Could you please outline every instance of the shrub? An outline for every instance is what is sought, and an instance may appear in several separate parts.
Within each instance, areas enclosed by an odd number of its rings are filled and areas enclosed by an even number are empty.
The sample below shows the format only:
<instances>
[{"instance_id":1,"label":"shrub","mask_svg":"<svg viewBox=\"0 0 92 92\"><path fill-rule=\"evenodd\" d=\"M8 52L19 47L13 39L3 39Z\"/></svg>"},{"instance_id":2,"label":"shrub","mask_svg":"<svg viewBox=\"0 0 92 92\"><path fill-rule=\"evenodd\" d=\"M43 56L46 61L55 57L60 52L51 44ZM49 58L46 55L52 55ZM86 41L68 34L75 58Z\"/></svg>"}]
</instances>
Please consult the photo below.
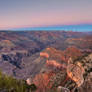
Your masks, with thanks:
<instances>
[{"instance_id":1,"label":"shrub","mask_svg":"<svg viewBox=\"0 0 92 92\"><path fill-rule=\"evenodd\" d=\"M28 92L32 91L36 89L36 86L33 84L29 86L29 84L28 86L24 80L18 80L10 76L8 76L1 73L3 72L0 72L0 92L4 90L6 90L3 92Z\"/></svg>"}]
</instances>

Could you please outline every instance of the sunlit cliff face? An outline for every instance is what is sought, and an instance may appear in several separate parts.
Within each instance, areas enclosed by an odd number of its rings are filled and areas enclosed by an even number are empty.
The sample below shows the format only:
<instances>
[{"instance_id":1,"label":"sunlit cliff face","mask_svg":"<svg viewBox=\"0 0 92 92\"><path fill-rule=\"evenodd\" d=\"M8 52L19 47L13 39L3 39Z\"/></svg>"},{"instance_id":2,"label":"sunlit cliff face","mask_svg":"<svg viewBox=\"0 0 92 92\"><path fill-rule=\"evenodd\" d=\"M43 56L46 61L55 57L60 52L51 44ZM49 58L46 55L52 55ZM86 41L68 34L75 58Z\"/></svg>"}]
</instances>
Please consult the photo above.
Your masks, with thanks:
<instances>
[{"instance_id":1,"label":"sunlit cliff face","mask_svg":"<svg viewBox=\"0 0 92 92\"><path fill-rule=\"evenodd\" d=\"M57 50L56 49L51 47L52 48L47 48L39 54L41 55L39 56L44 57L48 59L49 58L57 58L59 60L63 61L68 62L68 59L71 57L75 57L83 55L82 54L79 49L78 49L75 47L70 47L63 51Z\"/></svg>"},{"instance_id":2,"label":"sunlit cliff face","mask_svg":"<svg viewBox=\"0 0 92 92\"><path fill-rule=\"evenodd\" d=\"M40 55L42 57L49 58L49 57L48 53L44 52L41 52Z\"/></svg>"},{"instance_id":3,"label":"sunlit cliff face","mask_svg":"<svg viewBox=\"0 0 92 92\"><path fill-rule=\"evenodd\" d=\"M83 73L81 67L80 67L76 65L71 64L71 66L70 64L67 68L67 73L70 78L74 81L75 81L78 86L78 87L82 85L84 80L83 77Z\"/></svg>"},{"instance_id":4,"label":"sunlit cliff face","mask_svg":"<svg viewBox=\"0 0 92 92\"><path fill-rule=\"evenodd\" d=\"M66 68L66 66L62 64L61 65L61 62L66 60L65 59L63 52L60 51L55 49L56 48L47 48L42 52L41 51L40 56L46 58L47 59L46 62L47 65L52 66L58 68L62 68L60 67L65 68ZM60 62L60 63L59 63L59 62Z\"/></svg>"},{"instance_id":5,"label":"sunlit cliff face","mask_svg":"<svg viewBox=\"0 0 92 92\"><path fill-rule=\"evenodd\" d=\"M62 64L59 64L57 61L53 60L48 60L46 61L47 65L51 66L49 65L59 68L66 68L66 66Z\"/></svg>"},{"instance_id":6,"label":"sunlit cliff face","mask_svg":"<svg viewBox=\"0 0 92 92\"><path fill-rule=\"evenodd\" d=\"M68 62L67 71L68 76L74 81L75 81L78 87L82 85L84 81L83 75L84 71L84 70L80 62L75 63L77 64L72 64L73 62L71 58L70 58Z\"/></svg>"},{"instance_id":7,"label":"sunlit cliff face","mask_svg":"<svg viewBox=\"0 0 92 92\"><path fill-rule=\"evenodd\" d=\"M81 52L77 49L73 47L74 48L69 48L65 51L64 52L63 54L62 53L62 52L53 48L48 48L44 51L40 53L40 56L44 57L48 60L46 60L46 64L49 66L51 66L61 69L61 68L65 68L67 70L67 74L69 78L70 78L76 83L78 87L82 85L84 81L83 76L84 71L82 65L81 67L81 63L77 62L76 64L73 64L73 62L72 58L69 59L69 54L71 56L77 56L75 55L80 56L81 54ZM65 59L64 55L62 55L65 54L67 55L68 53L68 56L67 56L69 60L67 62L66 63L68 64L64 64L63 61L65 62L65 61L64 57ZM77 52L79 53L74 53Z\"/></svg>"},{"instance_id":8,"label":"sunlit cliff face","mask_svg":"<svg viewBox=\"0 0 92 92\"><path fill-rule=\"evenodd\" d=\"M47 48L39 54L41 55L40 56L45 58L48 60L46 61L47 65L49 65L59 68L63 67L61 68L66 68L66 66L68 63L68 61L69 57L74 56L80 56L81 54L81 53L77 48L73 47L67 48L67 49L63 51L57 50L56 49L51 47L52 48Z\"/></svg>"}]
</instances>

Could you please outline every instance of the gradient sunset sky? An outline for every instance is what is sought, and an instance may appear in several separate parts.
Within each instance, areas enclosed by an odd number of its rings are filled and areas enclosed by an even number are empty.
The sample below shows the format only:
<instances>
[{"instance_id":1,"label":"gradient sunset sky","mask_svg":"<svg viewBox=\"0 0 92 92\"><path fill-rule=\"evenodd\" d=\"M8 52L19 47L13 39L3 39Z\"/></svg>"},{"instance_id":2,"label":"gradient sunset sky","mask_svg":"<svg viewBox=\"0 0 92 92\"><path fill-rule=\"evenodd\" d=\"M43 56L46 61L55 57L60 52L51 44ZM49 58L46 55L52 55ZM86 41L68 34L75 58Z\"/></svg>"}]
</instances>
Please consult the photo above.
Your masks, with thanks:
<instances>
[{"instance_id":1,"label":"gradient sunset sky","mask_svg":"<svg viewBox=\"0 0 92 92\"><path fill-rule=\"evenodd\" d=\"M0 0L0 29L7 29L18 28L37 27L45 27L49 26L50 27L55 26L70 25L88 24L92 25L92 0Z\"/></svg>"}]
</instances>

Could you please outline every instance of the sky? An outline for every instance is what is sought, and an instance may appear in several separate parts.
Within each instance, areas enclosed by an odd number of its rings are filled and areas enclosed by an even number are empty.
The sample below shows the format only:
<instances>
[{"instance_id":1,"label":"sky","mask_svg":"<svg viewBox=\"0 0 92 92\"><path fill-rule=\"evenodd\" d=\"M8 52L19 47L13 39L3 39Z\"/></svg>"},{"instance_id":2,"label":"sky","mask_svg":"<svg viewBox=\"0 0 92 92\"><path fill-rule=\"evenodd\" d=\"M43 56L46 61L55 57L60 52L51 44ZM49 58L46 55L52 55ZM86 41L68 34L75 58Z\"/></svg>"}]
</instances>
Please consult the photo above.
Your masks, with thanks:
<instances>
[{"instance_id":1,"label":"sky","mask_svg":"<svg viewBox=\"0 0 92 92\"><path fill-rule=\"evenodd\" d=\"M87 30L89 30L89 32L92 28L92 0L0 0L0 29L15 29L32 28L48 28L53 29L59 26L59 28L66 25L66 26L68 25L69 26L74 25L74 28L76 24L77 25L86 25ZM83 28L84 30L84 26L82 26ZM91 25L91 27L88 26ZM77 31L78 27L77 29L75 28Z\"/></svg>"}]
</instances>

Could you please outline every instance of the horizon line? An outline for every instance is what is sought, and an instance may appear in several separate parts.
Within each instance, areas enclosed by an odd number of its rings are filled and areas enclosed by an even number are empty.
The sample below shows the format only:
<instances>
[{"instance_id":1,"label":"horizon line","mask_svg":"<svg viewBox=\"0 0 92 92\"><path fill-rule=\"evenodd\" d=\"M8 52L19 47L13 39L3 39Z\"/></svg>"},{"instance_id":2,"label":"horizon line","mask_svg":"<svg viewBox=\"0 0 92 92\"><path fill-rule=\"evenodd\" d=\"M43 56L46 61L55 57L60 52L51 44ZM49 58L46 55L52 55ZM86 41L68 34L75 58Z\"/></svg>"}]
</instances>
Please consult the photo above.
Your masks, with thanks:
<instances>
[{"instance_id":1,"label":"horizon line","mask_svg":"<svg viewBox=\"0 0 92 92\"><path fill-rule=\"evenodd\" d=\"M85 31L92 31L92 24L74 24L70 25L54 25L40 26L33 27L31 26L18 27L14 28L6 28L0 29L1 30L11 30L15 31L13 30L18 31L23 31L21 30L25 31L23 30L29 31L34 30L34 31L38 30L43 31L41 30L48 31L52 31L57 30L60 31L60 30L64 31L62 30L67 31L79 31L80 32L84 30Z\"/></svg>"},{"instance_id":2,"label":"horizon line","mask_svg":"<svg viewBox=\"0 0 92 92\"><path fill-rule=\"evenodd\" d=\"M1 30L6 29L10 29L23 28L32 28L45 27L54 27L67 26L78 26L91 25L92 27L92 23L80 23L76 24L61 24L49 25L25 25L12 27L8 26L6 27L0 27L3 29L0 29Z\"/></svg>"}]
</instances>

